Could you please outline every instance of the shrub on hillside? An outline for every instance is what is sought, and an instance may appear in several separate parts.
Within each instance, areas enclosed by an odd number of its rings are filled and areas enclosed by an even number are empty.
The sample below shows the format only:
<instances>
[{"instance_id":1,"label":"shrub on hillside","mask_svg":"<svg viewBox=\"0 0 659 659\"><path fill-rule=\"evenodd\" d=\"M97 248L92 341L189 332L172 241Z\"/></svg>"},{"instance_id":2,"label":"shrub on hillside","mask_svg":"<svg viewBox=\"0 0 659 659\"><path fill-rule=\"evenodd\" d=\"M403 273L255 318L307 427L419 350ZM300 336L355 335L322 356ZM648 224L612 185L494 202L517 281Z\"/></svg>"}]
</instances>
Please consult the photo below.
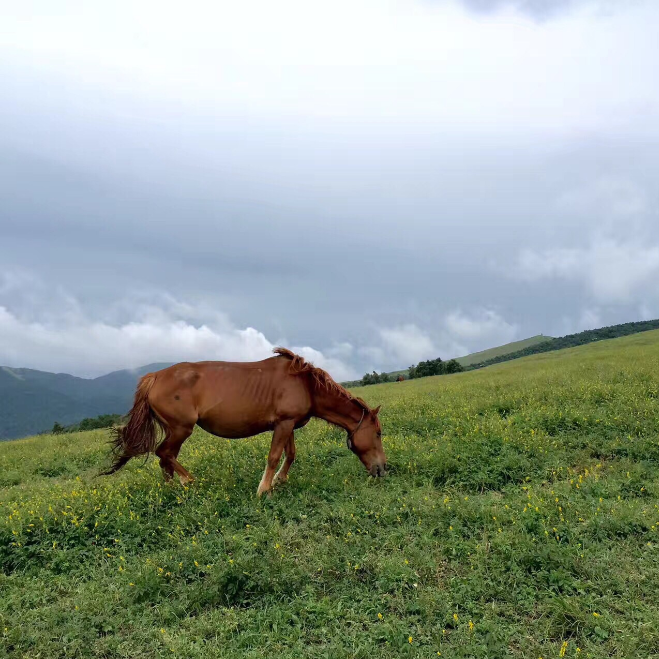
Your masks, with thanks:
<instances>
[{"instance_id":1,"label":"shrub on hillside","mask_svg":"<svg viewBox=\"0 0 659 659\"><path fill-rule=\"evenodd\" d=\"M437 375L451 374L463 371L465 369L454 359L444 362L439 357L433 360L423 361L417 365L409 367L409 378L412 379Z\"/></svg>"},{"instance_id":2,"label":"shrub on hillside","mask_svg":"<svg viewBox=\"0 0 659 659\"><path fill-rule=\"evenodd\" d=\"M360 383L363 386L382 383L391 382L392 380L391 376L386 373L378 373L374 371L372 373L368 373L363 376Z\"/></svg>"},{"instance_id":3,"label":"shrub on hillside","mask_svg":"<svg viewBox=\"0 0 659 659\"><path fill-rule=\"evenodd\" d=\"M51 431L52 434L58 434L92 430L97 429L108 428L120 423L122 418L119 414L104 414L94 418L85 418L78 423L67 426L62 426L59 422L55 422Z\"/></svg>"}]
</instances>

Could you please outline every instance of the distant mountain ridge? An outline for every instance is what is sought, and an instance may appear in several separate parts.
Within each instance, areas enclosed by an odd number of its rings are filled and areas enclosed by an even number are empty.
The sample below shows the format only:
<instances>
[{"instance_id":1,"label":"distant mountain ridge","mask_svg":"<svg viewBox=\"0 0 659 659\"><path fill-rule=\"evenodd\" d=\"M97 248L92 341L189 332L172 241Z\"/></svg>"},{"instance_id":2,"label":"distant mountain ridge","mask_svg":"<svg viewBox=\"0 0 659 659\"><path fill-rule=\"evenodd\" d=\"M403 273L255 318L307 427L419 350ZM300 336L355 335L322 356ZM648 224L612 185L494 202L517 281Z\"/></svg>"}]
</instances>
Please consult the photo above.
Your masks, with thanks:
<instances>
[{"instance_id":1,"label":"distant mountain ridge","mask_svg":"<svg viewBox=\"0 0 659 659\"><path fill-rule=\"evenodd\" d=\"M171 363L154 363L133 370L123 369L90 380L63 373L53 373L25 368L0 367L0 440L12 439L50 430L56 421L66 426L75 423L86 417L93 417L103 414L123 414L130 409L137 380L146 373L166 367Z\"/></svg>"}]
</instances>

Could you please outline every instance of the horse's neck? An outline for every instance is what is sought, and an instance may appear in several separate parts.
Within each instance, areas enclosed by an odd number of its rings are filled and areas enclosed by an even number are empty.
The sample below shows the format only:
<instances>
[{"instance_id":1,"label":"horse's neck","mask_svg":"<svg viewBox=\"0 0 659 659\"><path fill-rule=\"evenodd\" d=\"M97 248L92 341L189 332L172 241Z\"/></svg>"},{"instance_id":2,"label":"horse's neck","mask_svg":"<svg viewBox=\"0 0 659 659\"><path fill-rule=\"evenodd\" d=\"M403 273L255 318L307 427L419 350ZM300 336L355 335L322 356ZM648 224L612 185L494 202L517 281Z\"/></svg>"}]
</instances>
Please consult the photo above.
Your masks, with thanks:
<instances>
[{"instance_id":1,"label":"horse's neck","mask_svg":"<svg viewBox=\"0 0 659 659\"><path fill-rule=\"evenodd\" d=\"M363 410L357 402L335 393L322 390L316 390L313 397L314 401L315 416L349 431L359 422L363 415Z\"/></svg>"}]
</instances>

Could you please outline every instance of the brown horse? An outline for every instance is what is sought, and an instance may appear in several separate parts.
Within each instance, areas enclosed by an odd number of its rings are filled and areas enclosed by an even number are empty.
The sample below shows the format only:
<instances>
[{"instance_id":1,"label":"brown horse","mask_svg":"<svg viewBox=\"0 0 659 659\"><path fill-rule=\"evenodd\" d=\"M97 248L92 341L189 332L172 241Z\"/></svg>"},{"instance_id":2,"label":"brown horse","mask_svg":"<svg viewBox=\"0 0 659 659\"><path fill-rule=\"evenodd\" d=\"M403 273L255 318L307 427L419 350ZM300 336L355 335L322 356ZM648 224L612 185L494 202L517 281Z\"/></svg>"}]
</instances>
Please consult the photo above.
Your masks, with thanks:
<instances>
[{"instance_id":1,"label":"brown horse","mask_svg":"<svg viewBox=\"0 0 659 659\"><path fill-rule=\"evenodd\" d=\"M401 382L405 381L405 377L402 375L398 375L397 379L396 377L396 382Z\"/></svg>"},{"instance_id":2,"label":"brown horse","mask_svg":"<svg viewBox=\"0 0 659 659\"><path fill-rule=\"evenodd\" d=\"M384 476L386 461L381 439L381 427L378 414L380 408L372 409L362 400L353 396L323 371L286 349L279 348L274 351L278 356L257 362L213 362L181 363L144 376L139 382L128 422L123 428L116 429L113 443L115 455L114 465L103 474L113 474L133 457L156 452L166 480L171 480L175 471L184 485L193 480L191 475L177 460L182 443L191 435L195 424L217 436L227 438L246 438L272 429L273 434L266 468L257 491L258 496L271 490L274 481L284 482L295 457L294 430L305 426L312 417L321 418L348 431L347 444L373 476ZM284 451L287 458L275 477L275 470ZM164 439L158 444L158 426L164 431Z\"/></svg>"}]
</instances>

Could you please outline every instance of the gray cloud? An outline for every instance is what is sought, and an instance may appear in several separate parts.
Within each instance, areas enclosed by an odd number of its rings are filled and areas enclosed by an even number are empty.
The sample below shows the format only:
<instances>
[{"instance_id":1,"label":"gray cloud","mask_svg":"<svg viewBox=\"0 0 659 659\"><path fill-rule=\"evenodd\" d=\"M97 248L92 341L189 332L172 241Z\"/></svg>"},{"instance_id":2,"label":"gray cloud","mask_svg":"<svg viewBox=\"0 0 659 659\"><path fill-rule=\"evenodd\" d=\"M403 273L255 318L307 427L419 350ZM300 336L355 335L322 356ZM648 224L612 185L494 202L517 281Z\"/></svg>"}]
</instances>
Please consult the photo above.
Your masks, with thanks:
<instances>
[{"instance_id":1,"label":"gray cloud","mask_svg":"<svg viewBox=\"0 0 659 659\"><path fill-rule=\"evenodd\" d=\"M469 353L468 345L490 345L511 340L518 330L493 310L479 309L470 314L455 310L448 314L440 327L424 330L411 323L389 327L380 327L369 333L363 327L357 346L345 341L331 344L321 350L289 341L285 335L272 342L263 332L251 327L239 328L225 312L204 303L182 301L165 292L153 290L128 292L95 314L65 289L43 282L31 272L6 272L0 278L0 364L70 372L76 375L94 376L122 368L134 368L151 362L194 361L208 359L250 361L270 356L275 345L284 344L326 369L338 380L353 379L366 370L391 370L441 355L447 358Z\"/></svg>"},{"instance_id":2,"label":"gray cloud","mask_svg":"<svg viewBox=\"0 0 659 659\"><path fill-rule=\"evenodd\" d=\"M618 242L609 239L595 241L585 247L553 248L541 251L524 250L520 253L514 272L518 276L531 281L544 278L551 279L561 279L581 283L597 301L608 303L622 303L637 298L638 292L651 298L655 298L656 284L659 273L659 243L651 246L633 241Z\"/></svg>"},{"instance_id":3,"label":"gray cloud","mask_svg":"<svg viewBox=\"0 0 659 659\"><path fill-rule=\"evenodd\" d=\"M80 346L88 345L75 328L105 327L96 340L108 343L108 362L94 361L89 350L58 350L76 372L151 360L148 348L120 350L130 324L167 328L158 338L162 351L176 354L181 322L193 354L222 354L221 343L246 356L240 333L255 327L256 345L310 346L354 372L404 367L423 357L448 357L537 333L560 334L566 326L627 321L656 308L650 289L659 237L659 200L654 173L659 170L659 90L654 82L659 48L652 29L659 15L657 5L642 1L602 22L573 3L562 3L564 21L482 21L445 3L422 5L339 2L331 16L318 20L316 5L294 0L265 7L267 30L254 25L252 12L240 3L194 1L190 11L151 3L152 12L120 1L99 9L98 21L64 0L56 17L18 2L4 17L0 42L0 263L14 281L0 291L6 326L15 328L0 346L0 361L55 367L51 357L20 337L72 334ZM507 3L540 18L549 4ZM148 26L148 49L133 42L140 25ZM206 343L200 327L213 331Z\"/></svg>"},{"instance_id":4,"label":"gray cloud","mask_svg":"<svg viewBox=\"0 0 659 659\"><path fill-rule=\"evenodd\" d=\"M87 376L95 376L120 368L135 368L146 363L169 361L198 361L206 359L252 361L271 356L274 345L259 331L251 327L237 329L226 315L214 309L182 302L168 295L131 296L117 302L113 309L106 310L105 318L94 317L84 310L75 298L61 290L55 290L27 273L6 273L0 281L0 364L12 366L23 366ZM328 356L308 346L292 346L294 350L330 372L338 379L345 380L356 376L357 372L337 357ZM131 321L116 320L125 305L130 308ZM44 305L46 296L50 302Z\"/></svg>"},{"instance_id":5,"label":"gray cloud","mask_svg":"<svg viewBox=\"0 0 659 659\"><path fill-rule=\"evenodd\" d=\"M545 20L566 12L583 6L609 11L616 7L621 8L623 3L612 0L458 0L470 10L483 13L492 13L502 9L511 9L528 15L538 20Z\"/></svg>"}]
</instances>

